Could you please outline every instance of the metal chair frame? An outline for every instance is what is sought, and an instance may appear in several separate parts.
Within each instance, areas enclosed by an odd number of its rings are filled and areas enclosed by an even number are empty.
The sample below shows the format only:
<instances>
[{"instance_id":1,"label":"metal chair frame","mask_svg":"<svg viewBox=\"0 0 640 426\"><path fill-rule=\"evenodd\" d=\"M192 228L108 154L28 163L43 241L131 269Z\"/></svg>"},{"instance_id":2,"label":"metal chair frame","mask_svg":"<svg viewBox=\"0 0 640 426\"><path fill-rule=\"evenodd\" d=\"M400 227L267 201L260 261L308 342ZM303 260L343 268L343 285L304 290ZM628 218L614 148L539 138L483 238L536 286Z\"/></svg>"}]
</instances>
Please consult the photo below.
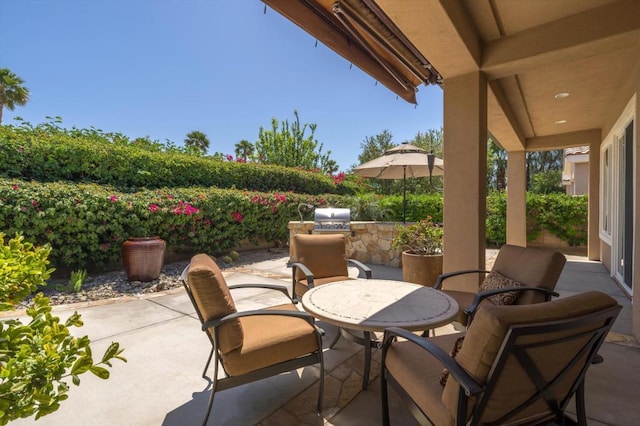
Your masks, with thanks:
<instances>
[{"instance_id":1,"label":"metal chair frame","mask_svg":"<svg viewBox=\"0 0 640 426\"><path fill-rule=\"evenodd\" d=\"M204 322L202 314L194 298L188 283L188 266L182 274L182 283L194 307L202 326L201 328L209 338L212 346L202 376L211 383L211 392L203 425L206 425L211 412L216 392L224 390L273 376L299 368L320 363L319 393L317 403L317 414L321 416L323 398L324 382L324 364L322 348L322 331L315 324L314 318L306 312L298 312L283 310L254 310L238 312ZM230 376L220 361L222 357L219 350L218 334L215 330L226 322L244 317L257 315L266 315L271 316L278 315L302 319L306 321L315 329L319 350L304 356L269 366L237 376ZM242 284L228 287L230 291L240 288L259 288L279 291L286 295L289 300L291 299L286 288L281 286L264 284ZM209 368L212 358L214 362L213 378L209 378L206 374ZM221 365L226 377L218 379L218 369Z\"/></svg>"},{"instance_id":2,"label":"metal chair frame","mask_svg":"<svg viewBox=\"0 0 640 426\"><path fill-rule=\"evenodd\" d=\"M292 294L295 303L299 300L296 292L297 274L297 270L300 269L305 276L309 289L314 288L314 277L313 273L304 263L298 262L291 262L290 264L292 268ZM357 267L359 271L365 274L365 278L369 280L372 276L372 272L371 269L361 262L354 259L347 259L347 265L351 264Z\"/></svg>"},{"instance_id":3,"label":"metal chair frame","mask_svg":"<svg viewBox=\"0 0 640 426\"><path fill-rule=\"evenodd\" d=\"M589 366L600 357L597 353L622 307L618 305L587 315L563 320L514 325L510 326L484 385L479 383L472 377L447 353L430 341L398 328L390 328L385 331L382 350L381 392L383 424L389 426L389 415L387 383L391 383L394 388L408 401L411 411L418 420L431 422L427 413L423 412L386 368L385 363L388 348L397 337L401 337L419 346L440 361L460 385L456 418L456 425L478 425L495 388L504 366L511 354L515 357L537 390L526 400L494 422L482 424L493 425L504 424L527 407L540 400L545 400L548 411L526 424L543 424L553 420L563 424L576 424L564 412L574 394L578 425L587 425L584 398L584 380ZM541 369L530 356L527 351L585 337L591 336L586 343L552 380L547 381L542 377ZM569 391L561 401L555 397L553 390L577 364L581 366ZM576 333L558 338L530 344L517 342L524 336L528 336L587 329ZM468 406L470 397L478 398L472 410L470 418L467 418ZM603 324L593 328L598 323Z\"/></svg>"}]
</instances>

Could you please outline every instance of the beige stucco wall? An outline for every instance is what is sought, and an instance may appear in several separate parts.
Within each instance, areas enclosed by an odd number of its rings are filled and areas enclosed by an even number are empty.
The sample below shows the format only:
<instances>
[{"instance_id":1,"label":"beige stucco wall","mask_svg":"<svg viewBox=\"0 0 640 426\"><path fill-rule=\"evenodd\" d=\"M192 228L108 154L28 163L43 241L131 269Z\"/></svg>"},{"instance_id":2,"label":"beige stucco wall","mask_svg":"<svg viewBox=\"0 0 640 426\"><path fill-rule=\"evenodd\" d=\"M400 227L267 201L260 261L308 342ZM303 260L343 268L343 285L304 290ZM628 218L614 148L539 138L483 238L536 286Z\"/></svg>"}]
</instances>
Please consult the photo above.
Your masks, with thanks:
<instances>
[{"instance_id":1,"label":"beige stucco wall","mask_svg":"<svg viewBox=\"0 0 640 426\"><path fill-rule=\"evenodd\" d=\"M444 237L444 252L443 269L445 273L458 270L485 268L486 169L487 141L487 86L486 77L481 73L476 72L461 76L446 79L443 86L444 126L444 156L447 160L447 166L444 170L444 198L443 221L447 227ZM478 292L479 278L463 276L451 283L450 289L472 292Z\"/></svg>"},{"instance_id":2,"label":"beige stucco wall","mask_svg":"<svg viewBox=\"0 0 640 426\"><path fill-rule=\"evenodd\" d=\"M508 153L507 174L507 190L506 237L506 241L508 244L527 247L526 224L526 156L524 149L520 151L511 151Z\"/></svg>"},{"instance_id":3,"label":"beige stucco wall","mask_svg":"<svg viewBox=\"0 0 640 426\"><path fill-rule=\"evenodd\" d=\"M572 195L583 195L588 193L589 183L588 185L589 175L589 163L576 163L574 166L574 184L573 191Z\"/></svg>"}]
</instances>

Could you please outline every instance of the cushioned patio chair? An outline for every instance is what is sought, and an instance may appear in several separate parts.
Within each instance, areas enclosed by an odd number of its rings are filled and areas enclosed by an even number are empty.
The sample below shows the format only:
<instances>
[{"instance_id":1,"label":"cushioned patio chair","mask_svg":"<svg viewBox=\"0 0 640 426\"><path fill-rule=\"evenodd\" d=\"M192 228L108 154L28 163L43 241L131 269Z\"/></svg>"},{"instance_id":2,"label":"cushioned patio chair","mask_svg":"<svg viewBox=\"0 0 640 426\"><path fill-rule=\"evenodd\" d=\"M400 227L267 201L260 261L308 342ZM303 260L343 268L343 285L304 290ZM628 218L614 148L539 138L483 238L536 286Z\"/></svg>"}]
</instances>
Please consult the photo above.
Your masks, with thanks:
<instances>
[{"instance_id":1,"label":"cushioned patio chair","mask_svg":"<svg viewBox=\"0 0 640 426\"><path fill-rule=\"evenodd\" d=\"M216 391L220 391L313 364L320 364L319 393L316 412L320 413L322 407L324 368L322 352L322 339L320 331L315 325L314 320L309 314L299 311L293 303L289 303L257 310L238 312L231 293L235 288L266 288L281 292L290 300L287 289L282 286L273 286L258 284L235 285L230 289L215 261L205 254L198 254L192 258L190 263L182 274L183 284L194 306L203 328L213 346L203 372L203 378L207 378L206 373L213 356L214 369L209 402L204 422L206 424L211 411ZM222 366L226 377L218 379L218 365Z\"/></svg>"},{"instance_id":2,"label":"cushioned patio chair","mask_svg":"<svg viewBox=\"0 0 640 426\"><path fill-rule=\"evenodd\" d=\"M492 305L481 307L466 333L424 338L398 328L386 329L383 342L381 384L383 425L389 425L388 382L406 399L414 415L421 421L428 420L435 426L466 425L544 424L553 420L559 424L576 424L564 414L570 401L574 395L578 424L586 425L584 394L585 375L621 308L613 298L598 292L589 292L538 304L504 306ZM458 347L457 354L453 351L447 354L454 346Z\"/></svg>"},{"instance_id":3,"label":"cushioned patio chair","mask_svg":"<svg viewBox=\"0 0 640 426\"><path fill-rule=\"evenodd\" d=\"M348 265L352 264L359 269L359 274L363 273L367 279L372 278L371 270L365 265L354 259L347 259L346 252L346 242L344 234L295 234L292 239L291 256L293 297L296 299L304 294L309 289L315 286L337 281L350 279L348 272Z\"/></svg>"},{"instance_id":4,"label":"cushioned patio chair","mask_svg":"<svg viewBox=\"0 0 640 426\"><path fill-rule=\"evenodd\" d=\"M447 273L440 275L434 284L434 288L439 289L455 299L460 307L456 321L466 326L472 318L468 313L475 311L478 305L487 303L520 305L538 303L551 300L551 296L557 296L554 290L560 275L566 262L565 256L558 252L546 249L528 248L511 245L503 245L499 251L491 271L479 270L466 270ZM446 288L445 280L465 274L482 274L486 275L478 293L452 290Z\"/></svg>"}]
</instances>

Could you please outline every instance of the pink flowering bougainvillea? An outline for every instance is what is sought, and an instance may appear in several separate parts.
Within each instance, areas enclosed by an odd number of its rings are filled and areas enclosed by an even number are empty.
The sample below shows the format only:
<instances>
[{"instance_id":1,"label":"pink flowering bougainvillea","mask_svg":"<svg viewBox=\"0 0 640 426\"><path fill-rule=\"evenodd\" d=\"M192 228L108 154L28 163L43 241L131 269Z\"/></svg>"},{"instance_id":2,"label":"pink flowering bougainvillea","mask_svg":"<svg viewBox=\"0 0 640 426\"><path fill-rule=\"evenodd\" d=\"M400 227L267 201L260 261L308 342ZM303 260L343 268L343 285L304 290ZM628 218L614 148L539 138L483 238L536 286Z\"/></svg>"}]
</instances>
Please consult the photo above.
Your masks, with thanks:
<instances>
[{"instance_id":1,"label":"pink flowering bougainvillea","mask_svg":"<svg viewBox=\"0 0 640 426\"><path fill-rule=\"evenodd\" d=\"M178 205L171 210L175 215L184 214L190 216L199 212L198 208L194 207L188 203L181 201Z\"/></svg>"},{"instance_id":2,"label":"pink flowering bougainvillea","mask_svg":"<svg viewBox=\"0 0 640 426\"><path fill-rule=\"evenodd\" d=\"M332 175L334 185L336 185L336 186L342 183L345 179L346 175L344 172L341 172L334 176Z\"/></svg>"},{"instance_id":3,"label":"pink flowering bougainvillea","mask_svg":"<svg viewBox=\"0 0 640 426\"><path fill-rule=\"evenodd\" d=\"M158 211L160 207L157 204L153 203L149 205L149 210L153 213L157 212Z\"/></svg>"},{"instance_id":4,"label":"pink flowering bougainvillea","mask_svg":"<svg viewBox=\"0 0 640 426\"><path fill-rule=\"evenodd\" d=\"M235 211L237 212L232 213L232 215L231 215L235 221L236 220L239 223L241 223L243 219L243 215L239 212Z\"/></svg>"},{"instance_id":5,"label":"pink flowering bougainvillea","mask_svg":"<svg viewBox=\"0 0 640 426\"><path fill-rule=\"evenodd\" d=\"M109 202L110 200L113 204L114 203L118 201L118 197L116 195L111 195L109 198Z\"/></svg>"}]
</instances>

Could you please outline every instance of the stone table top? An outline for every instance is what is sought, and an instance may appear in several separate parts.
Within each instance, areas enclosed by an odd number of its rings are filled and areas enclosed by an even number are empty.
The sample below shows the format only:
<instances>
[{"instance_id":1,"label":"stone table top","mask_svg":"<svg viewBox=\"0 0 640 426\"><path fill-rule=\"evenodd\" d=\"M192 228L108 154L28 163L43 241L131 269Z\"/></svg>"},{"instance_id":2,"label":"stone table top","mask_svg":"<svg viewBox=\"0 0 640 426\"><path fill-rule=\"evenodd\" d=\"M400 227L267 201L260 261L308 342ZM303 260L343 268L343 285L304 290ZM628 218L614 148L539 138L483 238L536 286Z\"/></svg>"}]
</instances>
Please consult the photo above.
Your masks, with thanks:
<instances>
[{"instance_id":1,"label":"stone table top","mask_svg":"<svg viewBox=\"0 0 640 426\"><path fill-rule=\"evenodd\" d=\"M437 327L450 323L458 313L458 305L455 300L444 293L429 287L400 281L370 279L366 280L347 280L324 284L309 290L302 296L302 303L306 311L315 317L328 323L349 329L374 332L383 330L388 327L399 327L411 331L419 331Z\"/></svg>"}]
</instances>

